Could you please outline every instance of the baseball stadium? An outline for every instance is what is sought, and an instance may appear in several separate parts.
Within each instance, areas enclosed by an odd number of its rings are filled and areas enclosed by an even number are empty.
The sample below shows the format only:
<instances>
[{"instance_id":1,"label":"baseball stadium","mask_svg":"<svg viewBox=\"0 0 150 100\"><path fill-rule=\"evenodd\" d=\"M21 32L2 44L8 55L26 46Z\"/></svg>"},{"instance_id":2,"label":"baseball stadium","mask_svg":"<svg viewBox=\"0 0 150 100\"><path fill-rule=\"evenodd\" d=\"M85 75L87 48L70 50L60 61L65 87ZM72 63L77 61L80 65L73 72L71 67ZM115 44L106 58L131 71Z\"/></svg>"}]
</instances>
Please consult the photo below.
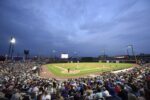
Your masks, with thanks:
<instances>
[{"instance_id":1,"label":"baseball stadium","mask_svg":"<svg viewBox=\"0 0 150 100\"><path fill-rule=\"evenodd\" d=\"M0 0L0 100L150 100L150 0Z\"/></svg>"}]
</instances>

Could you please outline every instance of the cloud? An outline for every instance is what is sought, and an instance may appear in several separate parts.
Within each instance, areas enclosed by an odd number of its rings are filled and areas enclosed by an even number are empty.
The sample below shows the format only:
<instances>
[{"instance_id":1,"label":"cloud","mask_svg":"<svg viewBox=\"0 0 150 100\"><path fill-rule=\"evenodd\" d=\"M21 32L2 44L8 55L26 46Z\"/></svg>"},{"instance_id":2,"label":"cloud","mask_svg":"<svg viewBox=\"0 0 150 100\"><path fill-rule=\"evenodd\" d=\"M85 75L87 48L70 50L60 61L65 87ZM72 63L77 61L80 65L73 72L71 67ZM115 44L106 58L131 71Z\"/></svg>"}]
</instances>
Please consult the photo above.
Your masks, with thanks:
<instances>
[{"instance_id":1,"label":"cloud","mask_svg":"<svg viewBox=\"0 0 150 100\"><path fill-rule=\"evenodd\" d=\"M148 39L150 35L149 34L150 30L149 29L150 21L149 23L150 13L149 15L150 8L149 6L150 2L147 0L115 0L111 1L99 0L64 0L66 1L58 0L47 0L43 1L39 0L33 0L27 1L19 0L21 1L16 0L12 1L13 0L2 0L0 3L0 44L1 48L0 53L7 53L8 45L8 41L11 35L15 36L17 40L16 48L15 52L22 52L24 48L29 48L35 55L39 52L44 55L48 55L52 49L56 49L60 52L64 52L63 51L71 53L75 51L80 52L80 55L87 56L95 56L100 54L101 49L105 48L108 52L108 54L120 54L125 52L121 48L128 44L128 43L132 43L137 46L137 51L149 53L149 49L145 46L149 41ZM142 45L144 47L141 49Z\"/></svg>"}]
</instances>

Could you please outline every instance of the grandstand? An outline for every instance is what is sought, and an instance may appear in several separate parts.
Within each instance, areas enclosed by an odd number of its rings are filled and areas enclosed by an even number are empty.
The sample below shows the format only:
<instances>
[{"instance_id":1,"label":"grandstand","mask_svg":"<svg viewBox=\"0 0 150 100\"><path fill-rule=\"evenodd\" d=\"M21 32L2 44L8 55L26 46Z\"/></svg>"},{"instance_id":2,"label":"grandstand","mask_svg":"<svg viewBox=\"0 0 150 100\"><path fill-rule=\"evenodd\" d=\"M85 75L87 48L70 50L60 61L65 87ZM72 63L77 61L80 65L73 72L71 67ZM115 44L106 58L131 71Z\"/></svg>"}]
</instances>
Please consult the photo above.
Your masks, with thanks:
<instances>
[{"instance_id":1,"label":"grandstand","mask_svg":"<svg viewBox=\"0 0 150 100\"><path fill-rule=\"evenodd\" d=\"M10 100L20 100L18 99L27 100L33 100L31 99L42 100L39 98L47 98L45 99L48 100L132 100L136 100L142 98L146 98L146 100L148 100L149 96L150 73L150 63L139 66L131 65L134 67L124 70L117 71L113 73L104 71L103 73L95 75L96 76L80 77L74 77L68 79L66 78L50 77L53 76L51 73L49 77L41 77L41 72L44 71L41 64L38 62L29 60L25 62L18 61L14 62L6 61L0 63L0 74L1 78L0 85L0 99ZM83 65L86 66L88 65Z\"/></svg>"}]
</instances>

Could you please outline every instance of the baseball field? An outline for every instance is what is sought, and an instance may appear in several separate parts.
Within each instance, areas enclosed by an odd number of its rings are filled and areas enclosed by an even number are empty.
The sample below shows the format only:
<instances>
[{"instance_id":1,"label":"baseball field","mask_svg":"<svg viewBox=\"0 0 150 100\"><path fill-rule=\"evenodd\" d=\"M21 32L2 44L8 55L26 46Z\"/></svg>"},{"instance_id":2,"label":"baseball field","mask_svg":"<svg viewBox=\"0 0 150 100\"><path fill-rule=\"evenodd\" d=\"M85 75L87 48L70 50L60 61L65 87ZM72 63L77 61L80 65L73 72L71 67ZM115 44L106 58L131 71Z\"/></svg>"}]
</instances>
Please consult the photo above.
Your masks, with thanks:
<instances>
[{"instance_id":1,"label":"baseball field","mask_svg":"<svg viewBox=\"0 0 150 100\"><path fill-rule=\"evenodd\" d=\"M47 69L47 71L48 71L54 75L58 77L79 77L85 75L100 73L104 72L108 72L113 71L120 70L132 67L133 65L134 64L122 63L102 63L96 62L94 63L62 63L48 64L46 65Z\"/></svg>"}]
</instances>

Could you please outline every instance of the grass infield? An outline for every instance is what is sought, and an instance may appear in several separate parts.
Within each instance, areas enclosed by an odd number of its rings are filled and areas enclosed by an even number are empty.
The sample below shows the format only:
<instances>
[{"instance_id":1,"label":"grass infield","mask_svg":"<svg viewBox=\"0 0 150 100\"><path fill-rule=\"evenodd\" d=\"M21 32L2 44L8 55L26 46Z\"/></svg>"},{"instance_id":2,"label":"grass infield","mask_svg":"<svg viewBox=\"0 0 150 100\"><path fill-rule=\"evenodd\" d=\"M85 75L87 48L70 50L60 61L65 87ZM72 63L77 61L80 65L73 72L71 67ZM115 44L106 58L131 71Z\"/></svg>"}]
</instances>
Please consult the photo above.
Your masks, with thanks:
<instances>
[{"instance_id":1,"label":"grass infield","mask_svg":"<svg viewBox=\"0 0 150 100\"><path fill-rule=\"evenodd\" d=\"M132 64L124 63L101 63L95 62L97 63L63 63L49 64L45 65L47 66L49 71L53 73L55 76L62 77L78 76L80 76L90 74L105 72L114 71L128 68L132 67ZM70 69L70 70L68 73L68 69Z\"/></svg>"}]
</instances>

